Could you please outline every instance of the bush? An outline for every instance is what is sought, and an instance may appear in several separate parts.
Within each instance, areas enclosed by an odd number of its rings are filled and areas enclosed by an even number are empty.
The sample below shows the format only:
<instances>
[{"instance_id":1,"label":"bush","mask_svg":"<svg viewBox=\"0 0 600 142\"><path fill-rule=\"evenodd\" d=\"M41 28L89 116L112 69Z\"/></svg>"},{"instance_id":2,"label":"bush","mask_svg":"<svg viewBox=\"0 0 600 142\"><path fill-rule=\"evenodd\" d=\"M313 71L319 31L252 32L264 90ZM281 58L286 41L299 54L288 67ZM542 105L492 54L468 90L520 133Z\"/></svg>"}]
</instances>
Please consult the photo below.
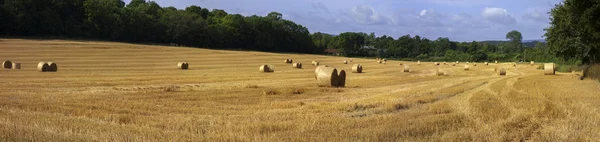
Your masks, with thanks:
<instances>
[{"instance_id":1,"label":"bush","mask_svg":"<svg viewBox=\"0 0 600 142\"><path fill-rule=\"evenodd\" d=\"M598 80L600 81L600 64L596 64L594 65L589 66L583 71L583 75L582 78L588 78Z\"/></svg>"}]
</instances>

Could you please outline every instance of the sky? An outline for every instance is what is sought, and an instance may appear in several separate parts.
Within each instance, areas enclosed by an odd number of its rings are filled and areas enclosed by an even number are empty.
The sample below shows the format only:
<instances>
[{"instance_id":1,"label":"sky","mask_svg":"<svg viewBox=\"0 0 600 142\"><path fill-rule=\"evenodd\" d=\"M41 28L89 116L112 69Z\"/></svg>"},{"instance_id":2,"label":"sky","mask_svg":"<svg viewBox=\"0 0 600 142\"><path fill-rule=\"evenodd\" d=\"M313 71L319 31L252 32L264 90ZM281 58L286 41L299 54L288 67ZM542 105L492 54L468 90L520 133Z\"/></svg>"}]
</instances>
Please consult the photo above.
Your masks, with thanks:
<instances>
[{"instance_id":1,"label":"sky","mask_svg":"<svg viewBox=\"0 0 600 142\"><path fill-rule=\"evenodd\" d=\"M505 40L506 33L512 30L521 31L524 40L543 39L544 29L549 26L549 17L548 12L562 0L153 0L164 7L171 6L181 9L191 5L195 5L209 9L222 9L231 14L240 14L246 16L255 15L264 16L271 12L277 12L282 13L284 19L291 20L308 28L311 33L318 32L337 34L344 32L362 32L369 33L373 32L378 36L387 35L396 38L408 34L412 36L417 35L434 40L440 37L447 37L451 40L458 41ZM127 3L131 0L125 0Z\"/></svg>"}]
</instances>

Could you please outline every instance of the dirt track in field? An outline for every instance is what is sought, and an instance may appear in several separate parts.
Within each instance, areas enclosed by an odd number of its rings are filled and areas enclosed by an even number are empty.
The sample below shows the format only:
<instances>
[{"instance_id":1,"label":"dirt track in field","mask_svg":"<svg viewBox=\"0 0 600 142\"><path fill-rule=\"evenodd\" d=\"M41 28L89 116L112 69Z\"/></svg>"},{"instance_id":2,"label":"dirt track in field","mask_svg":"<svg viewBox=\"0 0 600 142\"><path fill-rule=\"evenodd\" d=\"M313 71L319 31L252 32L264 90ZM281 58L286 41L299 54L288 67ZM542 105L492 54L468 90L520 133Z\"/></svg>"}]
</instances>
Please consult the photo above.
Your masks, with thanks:
<instances>
[{"instance_id":1,"label":"dirt track in field","mask_svg":"<svg viewBox=\"0 0 600 142\"><path fill-rule=\"evenodd\" d=\"M373 59L354 58L349 64L343 64L344 57L238 51L209 50L205 49L127 44L122 43L42 40L0 39L0 59L21 63L22 70L0 69L0 140L19 141L24 140L47 141L267 141L446 141L592 141L600 139L600 82L589 80L578 80L579 73L560 73L550 76L536 69L537 65L519 64L516 68L509 63L470 65L470 70L464 71L464 61L455 66L447 65L436 66L430 62L421 62L420 66L413 62L389 61L385 64L379 64ZM361 74L351 73L347 75L346 88L324 88L315 86L314 67L309 65L313 60L349 72L353 64L361 64L365 68ZM52 61L58 64L58 72L37 72L36 67L39 61ZM275 73L261 73L257 70L261 64L275 65ZM301 70L283 62L287 57L304 64ZM177 63L185 61L191 65L189 70L176 70ZM507 69L507 76L495 75L493 70L498 67ZM404 73L399 63L409 64L412 72ZM446 76L435 76L437 68L445 72Z\"/></svg>"}]
</instances>

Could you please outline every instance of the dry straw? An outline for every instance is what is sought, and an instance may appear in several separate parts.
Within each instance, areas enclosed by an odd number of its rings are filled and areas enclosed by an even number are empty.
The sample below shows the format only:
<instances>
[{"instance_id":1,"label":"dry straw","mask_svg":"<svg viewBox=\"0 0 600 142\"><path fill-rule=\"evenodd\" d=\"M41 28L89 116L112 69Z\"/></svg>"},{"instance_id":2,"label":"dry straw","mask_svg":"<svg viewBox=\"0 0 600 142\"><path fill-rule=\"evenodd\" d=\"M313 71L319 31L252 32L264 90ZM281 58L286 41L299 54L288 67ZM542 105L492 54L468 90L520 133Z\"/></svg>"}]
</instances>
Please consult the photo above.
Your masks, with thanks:
<instances>
[{"instance_id":1,"label":"dry straw","mask_svg":"<svg viewBox=\"0 0 600 142\"><path fill-rule=\"evenodd\" d=\"M404 67L403 71L406 72L410 72L410 66L408 65L404 65Z\"/></svg>"},{"instance_id":2,"label":"dry straw","mask_svg":"<svg viewBox=\"0 0 600 142\"><path fill-rule=\"evenodd\" d=\"M315 70L315 79L316 79L318 74L320 70L321 69L329 66L323 65L321 66L317 66Z\"/></svg>"},{"instance_id":3,"label":"dry straw","mask_svg":"<svg viewBox=\"0 0 600 142\"><path fill-rule=\"evenodd\" d=\"M498 70L498 74L502 76L506 75L506 71L505 68L501 68Z\"/></svg>"},{"instance_id":4,"label":"dry straw","mask_svg":"<svg viewBox=\"0 0 600 142\"><path fill-rule=\"evenodd\" d=\"M11 69L12 67L12 62L9 60L5 60L2 64L3 68L7 69Z\"/></svg>"},{"instance_id":5,"label":"dry straw","mask_svg":"<svg viewBox=\"0 0 600 142\"><path fill-rule=\"evenodd\" d=\"M48 64L48 68L47 71L50 72L56 72L58 68L56 63L50 62L45 63Z\"/></svg>"},{"instance_id":6,"label":"dry straw","mask_svg":"<svg viewBox=\"0 0 600 142\"><path fill-rule=\"evenodd\" d=\"M553 75L555 74L555 70L554 67L555 69L555 64L553 63L545 63L544 66L544 74L547 75Z\"/></svg>"},{"instance_id":7,"label":"dry straw","mask_svg":"<svg viewBox=\"0 0 600 142\"><path fill-rule=\"evenodd\" d=\"M352 68L352 72L355 73L362 73L362 68L363 70L362 65L358 64L355 64Z\"/></svg>"},{"instance_id":8,"label":"dry straw","mask_svg":"<svg viewBox=\"0 0 600 142\"><path fill-rule=\"evenodd\" d=\"M312 64L314 66L319 66L319 62L315 61L313 61Z\"/></svg>"},{"instance_id":9,"label":"dry straw","mask_svg":"<svg viewBox=\"0 0 600 142\"><path fill-rule=\"evenodd\" d=\"M286 58L285 63L293 63L293 60L291 59L287 59Z\"/></svg>"},{"instance_id":10,"label":"dry straw","mask_svg":"<svg viewBox=\"0 0 600 142\"><path fill-rule=\"evenodd\" d=\"M300 63L293 63L293 67L296 68L302 68L302 64Z\"/></svg>"},{"instance_id":11,"label":"dry straw","mask_svg":"<svg viewBox=\"0 0 600 142\"><path fill-rule=\"evenodd\" d=\"M341 84L345 85L345 71L341 71L340 74L344 75L343 76L339 76L336 68L326 67L321 67L316 69L316 75L317 85L320 87L343 87L345 86L340 86ZM343 78L343 82L342 80Z\"/></svg>"},{"instance_id":12,"label":"dry straw","mask_svg":"<svg viewBox=\"0 0 600 142\"><path fill-rule=\"evenodd\" d=\"M259 71L262 72L274 72L274 67L270 65L262 65L259 67Z\"/></svg>"},{"instance_id":13,"label":"dry straw","mask_svg":"<svg viewBox=\"0 0 600 142\"><path fill-rule=\"evenodd\" d=\"M179 62L177 65L178 69L180 69L185 70L189 68L189 64L186 62Z\"/></svg>"},{"instance_id":14,"label":"dry straw","mask_svg":"<svg viewBox=\"0 0 600 142\"><path fill-rule=\"evenodd\" d=\"M465 64L464 69L465 71L469 70L469 65L467 64Z\"/></svg>"},{"instance_id":15,"label":"dry straw","mask_svg":"<svg viewBox=\"0 0 600 142\"><path fill-rule=\"evenodd\" d=\"M13 63L12 65L12 69L21 69L21 64L19 63Z\"/></svg>"},{"instance_id":16,"label":"dry straw","mask_svg":"<svg viewBox=\"0 0 600 142\"><path fill-rule=\"evenodd\" d=\"M49 65L45 62L39 62L37 66L37 70L41 72L45 72L48 71Z\"/></svg>"},{"instance_id":17,"label":"dry straw","mask_svg":"<svg viewBox=\"0 0 600 142\"><path fill-rule=\"evenodd\" d=\"M445 73L438 68L436 72L436 75L439 76L443 76L444 74Z\"/></svg>"}]
</instances>

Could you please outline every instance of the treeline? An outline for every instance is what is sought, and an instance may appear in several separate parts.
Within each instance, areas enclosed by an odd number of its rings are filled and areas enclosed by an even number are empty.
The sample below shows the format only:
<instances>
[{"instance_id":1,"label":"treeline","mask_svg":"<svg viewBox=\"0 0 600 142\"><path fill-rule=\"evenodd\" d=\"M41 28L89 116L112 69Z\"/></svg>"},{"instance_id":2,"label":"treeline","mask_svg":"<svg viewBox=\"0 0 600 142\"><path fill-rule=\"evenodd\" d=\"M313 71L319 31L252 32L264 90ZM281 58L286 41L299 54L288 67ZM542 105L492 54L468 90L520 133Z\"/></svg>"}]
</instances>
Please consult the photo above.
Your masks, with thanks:
<instances>
[{"instance_id":1,"label":"treeline","mask_svg":"<svg viewBox=\"0 0 600 142\"><path fill-rule=\"evenodd\" d=\"M229 14L222 10L216 9L210 10L196 6L190 6L184 9L177 9L173 7L162 7L155 2L142 0L133 0L127 4L120 0L0 0L0 36L7 36L85 38L131 42L141 42L173 44L198 47L228 49L241 49L267 51L307 53L321 53L321 49L317 50L311 40L308 29L291 21L282 19L282 13L272 12L265 16L244 16L237 14Z\"/></svg>"},{"instance_id":2,"label":"treeline","mask_svg":"<svg viewBox=\"0 0 600 142\"><path fill-rule=\"evenodd\" d=\"M567 0L562 4L558 4L552 11L551 25L547 30L546 36L549 46L543 43L522 43L521 32L511 31L506 34L507 42L455 42L443 37L433 40L417 36L406 35L396 38L384 35L377 37L372 33L368 34L364 33L349 32L333 35L318 32L311 34L307 28L288 20L283 19L281 13L272 12L264 16L243 16L239 14L230 14L223 10L202 8L198 6L190 6L184 9L177 9L173 7L162 7L153 1L133 0L127 4L121 0L0 0L0 36L43 37L83 38L142 43L158 43L220 49L238 49L277 52L288 52L322 54L325 49L339 49L341 55L350 56L372 57L376 56L385 58L411 60L454 61L491 61L495 60L506 61L558 61L574 63L592 63L600 61L600 37L597 31L600 27L597 23L598 16L589 13L598 13L598 3L591 0ZM590 4L581 4L586 1Z\"/></svg>"},{"instance_id":3,"label":"treeline","mask_svg":"<svg viewBox=\"0 0 600 142\"><path fill-rule=\"evenodd\" d=\"M532 43L522 43L521 33L517 31L512 31L507 34L507 38L511 41L491 43L471 41L473 42L459 42L451 41L447 38L442 37L432 40L418 36L405 35L396 39L385 35L377 37L372 33L368 34L351 32L343 33L337 36L318 32L311 35L313 41L318 48L331 48L340 49L342 55L351 56L375 56L385 58L391 58L409 60L413 59L418 60L443 61L491 61L495 60L504 61L527 61L531 60L540 61L558 60L548 54L545 43L536 42L535 46L528 46Z\"/></svg>"}]
</instances>

